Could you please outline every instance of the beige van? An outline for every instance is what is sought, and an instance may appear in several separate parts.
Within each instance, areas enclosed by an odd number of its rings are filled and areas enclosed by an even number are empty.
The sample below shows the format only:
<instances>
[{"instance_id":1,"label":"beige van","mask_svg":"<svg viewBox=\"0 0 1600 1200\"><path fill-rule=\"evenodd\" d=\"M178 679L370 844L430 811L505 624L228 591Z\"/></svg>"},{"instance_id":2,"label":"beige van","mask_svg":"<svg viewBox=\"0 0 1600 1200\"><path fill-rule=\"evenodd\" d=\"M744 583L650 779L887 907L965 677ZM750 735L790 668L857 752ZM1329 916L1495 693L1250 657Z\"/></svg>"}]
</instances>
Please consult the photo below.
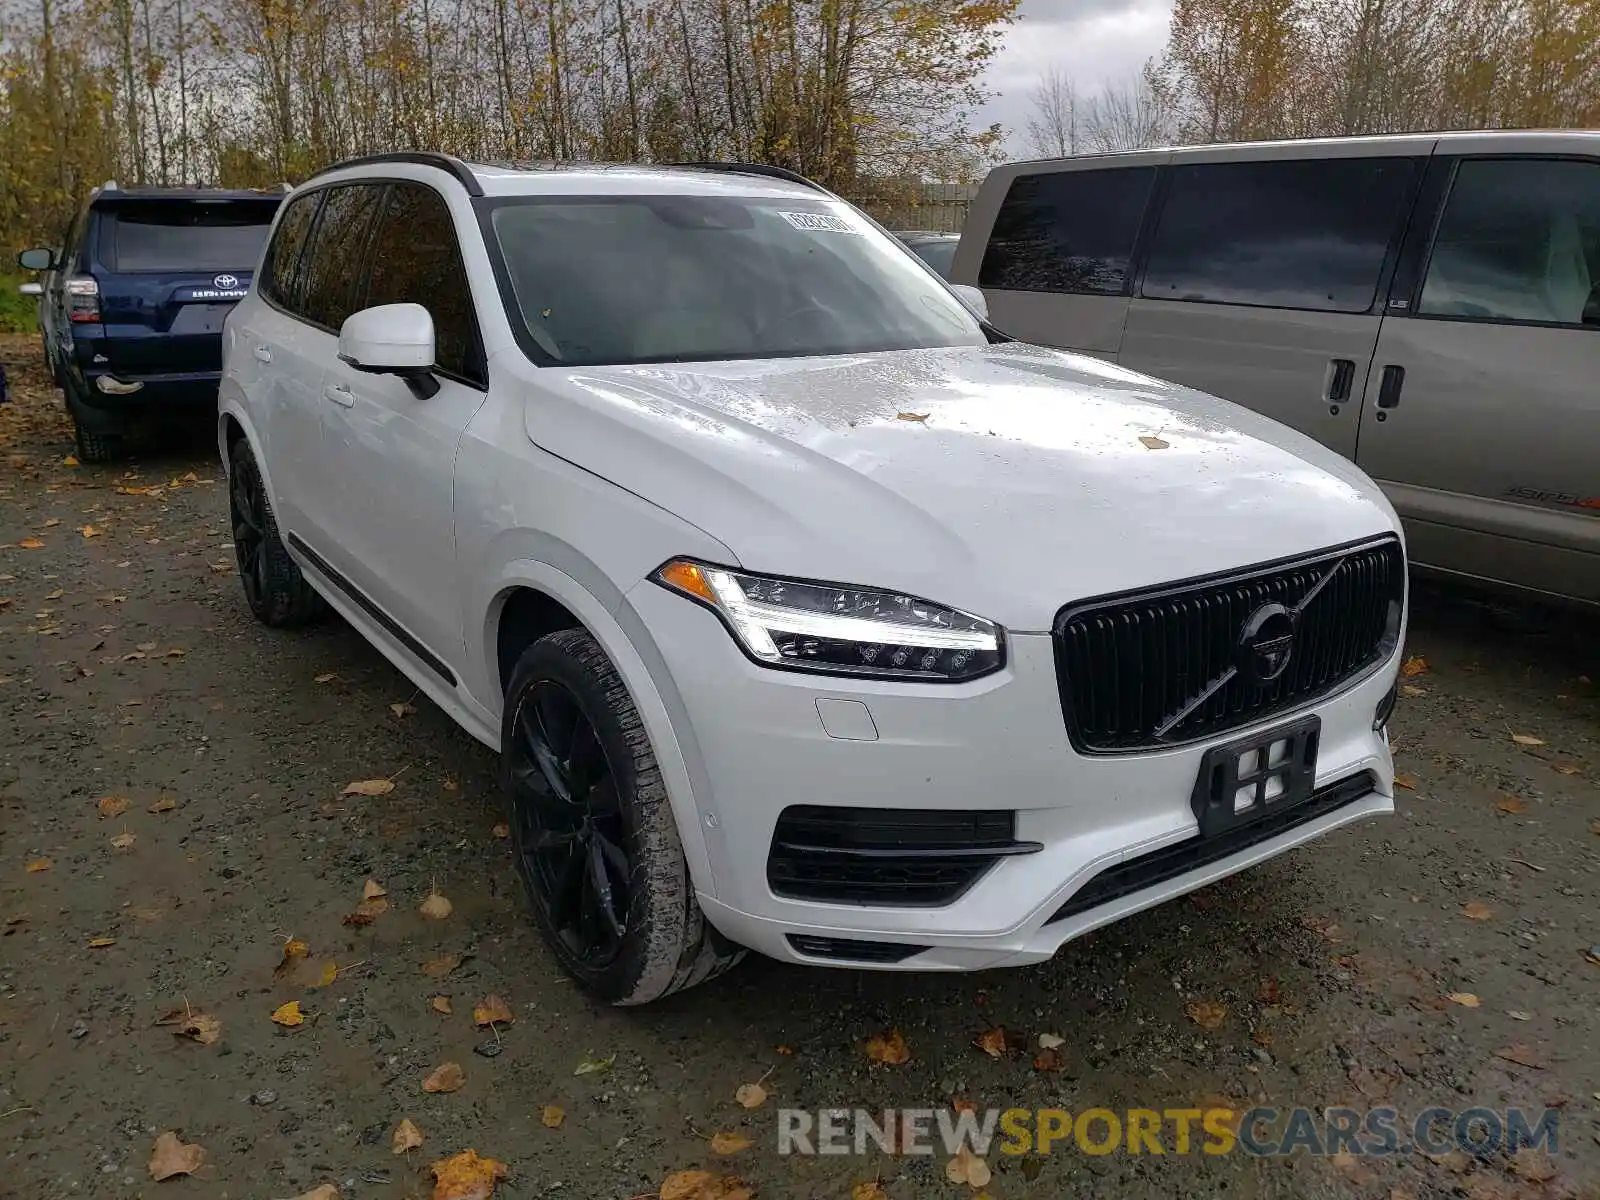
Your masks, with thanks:
<instances>
[{"instance_id":1,"label":"beige van","mask_svg":"<svg viewBox=\"0 0 1600 1200\"><path fill-rule=\"evenodd\" d=\"M1195 147L1005 165L991 172L973 204L951 271L951 281L982 286L994 325L1017 338L1086 352L1233 400L1300 430L1353 459L1381 484L1405 522L1412 561L1421 568L1600 606L1600 131L1456 133Z\"/></svg>"}]
</instances>

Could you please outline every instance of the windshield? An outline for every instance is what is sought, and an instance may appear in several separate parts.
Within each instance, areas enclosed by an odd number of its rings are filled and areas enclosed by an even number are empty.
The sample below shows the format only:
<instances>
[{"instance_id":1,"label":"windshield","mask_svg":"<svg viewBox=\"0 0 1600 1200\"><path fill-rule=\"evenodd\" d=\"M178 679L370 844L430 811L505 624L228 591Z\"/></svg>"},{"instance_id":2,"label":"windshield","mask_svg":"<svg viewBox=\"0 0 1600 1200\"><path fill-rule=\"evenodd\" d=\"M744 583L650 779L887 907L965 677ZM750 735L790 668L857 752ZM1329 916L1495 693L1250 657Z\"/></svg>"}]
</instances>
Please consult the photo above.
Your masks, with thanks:
<instances>
[{"instance_id":1,"label":"windshield","mask_svg":"<svg viewBox=\"0 0 1600 1200\"><path fill-rule=\"evenodd\" d=\"M517 198L493 206L491 223L514 298L541 362L581 365L803 356L986 344L980 324L942 284L893 241L843 203L785 198L678 196Z\"/></svg>"},{"instance_id":2,"label":"windshield","mask_svg":"<svg viewBox=\"0 0 1600 1200\"><path fill-rule=\"evenodd\" d=\"M145 202L124 205L106 211L110 230L102 235L102 246L110 245L108 268L117 271L250 271L257 263L279 201L198 202L191 201Z\"/></svg>"}]
</instances>

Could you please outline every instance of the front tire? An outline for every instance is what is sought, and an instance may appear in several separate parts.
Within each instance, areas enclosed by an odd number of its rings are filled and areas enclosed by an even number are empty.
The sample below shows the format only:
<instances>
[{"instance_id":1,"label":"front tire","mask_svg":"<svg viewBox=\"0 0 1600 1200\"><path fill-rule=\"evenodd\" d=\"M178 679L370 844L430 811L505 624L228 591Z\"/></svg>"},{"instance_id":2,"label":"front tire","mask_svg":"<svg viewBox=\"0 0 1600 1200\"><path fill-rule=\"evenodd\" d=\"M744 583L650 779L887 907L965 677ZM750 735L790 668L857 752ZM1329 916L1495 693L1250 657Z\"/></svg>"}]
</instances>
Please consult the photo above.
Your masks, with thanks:
<instances>
[{"instance_id":1,"label":"front tire","mask_svg":"<svg viewBox=\"0 0 1600 1200\"><path fill-rule=\"evenodd\" d=\"M502 764L517 862L538 926L563 968L596 997L616 1005L640 1005L704 981L735 965L746 951L725 940L705 919L696 900L667 793L644 726L622 680L600 646L584 629L567 629L544 636L525 650L510 676L502 725Z\"/></svg>"},{"instance_id":2,"label":"front tire","mask_svg":"<svg viewBox=\"0 0 1600 1200\"><path fill-rule=\"evenodd\" d=\"M289 627L306 624L323 615L326 606L321 596L307 583L282 542L259 469L247 439L240 437L230 447L229 501L237 564L249 608L258 620L269 627Z\"/></svg>"}]
</instances>

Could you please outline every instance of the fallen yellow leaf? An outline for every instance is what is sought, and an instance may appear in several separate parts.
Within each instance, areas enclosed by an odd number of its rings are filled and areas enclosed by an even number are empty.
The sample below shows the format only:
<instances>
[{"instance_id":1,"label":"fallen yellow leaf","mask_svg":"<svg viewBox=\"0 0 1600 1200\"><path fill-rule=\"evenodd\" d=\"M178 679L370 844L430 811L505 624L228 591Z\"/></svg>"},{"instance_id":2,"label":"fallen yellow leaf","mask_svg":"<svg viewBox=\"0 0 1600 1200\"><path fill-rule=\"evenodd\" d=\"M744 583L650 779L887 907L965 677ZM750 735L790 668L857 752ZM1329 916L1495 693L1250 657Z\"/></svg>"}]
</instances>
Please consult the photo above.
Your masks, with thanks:
<instances>
[{"instance_id":1,"label":"fallen yellow leaf","mask_svg":"<svg viewBox=\"0 0 1600 1200\"><path fill-rule=\"evenodd\" d=\"M768 1094L765 1088L758 1082L741 1084L736 1090L735 1095L736 1102L746 1109L753 1109L761 1106L767 1098Z\"/></svg>"},{"instance_id":2,"label":"fallen yellow leaf","mask_svg":"<svg viewBox=\"0 0 1600 1200\"><path fill-rule=\"evenodd\" d=\"M446 1015L450 1015L453 1011L452 1005L450 997L440 994L432 997L430 1003L431 1008L437 1012Z\"/></svg>"},{"instance_id":3,"label":"fallen yellow leaf","mask_svg":"<svg viewBox=\"0 0 1600 1200\"><path fill-rule=\"evenodd\" d=\"M1427 689L1414 685L1406 684L1401 686L1399 690L1401 695L1408 698L1417 698L1427 694Z\"/></svg>"},{"instance_id":4,"label":"fallen yellow leaf","mask_svg":"<svg viewBox=\"0 0 1600 1200\"><path fill-rule=\"evenodd\" d=\"M1447 995L1446 999L1452 1003L1469 1008L1479 1008L1481 1003L1480 999L1476 994L1465 992L1455 992Z\"/></svg>"},{"instance_id":5,"label":"fallen yellow leaf","mask_svg":"<svg viewBox=\"0 0 1600 1200\"><path fill-rule=\"evenodd\" d=\"M932 413L920 413L901 411L896 414L898 420L917 423L926 423Z\"/></svg>"},{"instance_id":6,"label":"fallen yellow leaf","mask_svg":"<svg viewBox=\"0 0 1600 1200\"><path fill-rule=\"evenodd\" d=\"M434 889L425 899L419 908L419 913L427 919L441 920L449 917L453 911L453 906L449 900Z\"/></svg>"},{"instance_id":7,"label":"fallen yellow leaf","mask_svg":"<svg viewBox=\"0 0 1600 1200\"><path fill-rule=\"evenodd\" d=\"M703 1170L684 1170L671 1173L663 1181L659 1190L659 1200L750 1200L753 1194L751 1190L737 1178L719 1175Z\"/></svg>"},{"instance_id":8,"label":"fallen yellow leaf","mask_svg":"<svg viewBox=\"0 0 1600 1200\"><path fill-rule=\"evenodd\" d=\"M205 1161L205 1150L198 1144L183 1144L174 1131L161 1133L156 1139L148 1166L148 1171L153 1181L162 1181L176 1176L193 1174Z\"/></svg>"},{"instance_id":9,"label":"fallen yellow leaf","mask_svg":"<svg viewBox=\"0 0 1600 1200\"><path fill-rule=\"evenodd\" d=\"M329 1183L325 1183L298 1197L293 1200L340 1200L340 1191L336 1185Z\"/></svg>"},{"instance_id":10,"label":"fallen yellow leaf","mask_svg":"<svg viewBox=\"0 0 1600 1200\"><path fill-rule=\"evenodd\" d=\"M545 1105L541 1113L541 1123L548 1128L555 1129L561 1126L565 1117L565 1109L555 1105Z\"/></svg>"},{"instance_id":11,"label":"fallen yellow leaf","mask_svg":"<svg viewBox=\"0 0 1600 1200\"><path fill-rule=\"evenodd\" d=\"M293 968L298 962L306 957L309 952L309 947L307 943L301 940L291 937L285 940L282 949L282 958L274 970L274 977L281 977Z\"/></svg>"},{"instance_id":12,"label":"fallen yellow leaf","mask_svg":"<svg viewBox=\"0 0 1600 1200\"><path fill-rule=\"evenodd\" d=\"M887 1065L902 1065L908 1062L910 1058L909 1047L898 1028L893 1028L887 1035L881 1034L874 1035L868 1039L865 1045L865 1053L870 1061Z\"/></svg>"},{"instance_id":13,"label":"fallen yellow leaf","mask_svg":"<svg viewBox=\"0 0 1600 1200\"><path fill-rule=\"evenodd\" d=\"M105 948L114 945L117 940L113 937L97 937L89 940L86 945L90 948Z\"/></svg>"},{"instance_id":14,"label":"fallen yellow leaf","mask_svg":"<svg viewBox=\"0 0 1600 1200\"><path fill-rule=\"evenodd\" d=\"M96 806L102 818L113 818L122 814L130 807L130 802L125 798L119 795L107 795L99 799Z\"/></svg>"},{"instance_id":15,"label":"fallen yellow leaf","mask_svg":"<svg viewBox=\"0 0 1600 1200\"><path fill-rule=\"evenodd\" d=\"M420 967L422 973L434 978L441 978L447 975L459 966L462 961L462 955L454 953L443 953L422 963Z\"/></svg>"},{"instance_id":16,"label":"fallen yellow leaf","mask_svg":"<svg viewBox=\"0 0 1600 1200\"><path fill-rule=\"evenodd\" d=\"M748 1136L741 1133L729 1132L718 1132L710 1138L710 1147L713 1153L721 1155L734 1154L746 1149L752 1144L752 1139Z\"/></svg>"},{"instance_id":17,"label":"fallen yellow leaf","mask_svg":"<svg viewBox=\"0 0 1600 1200\"><path fill-rule=\"evenodd\" d=\"M1149 435L1141 435L1138 439L1143 446L1150 450L1159 450L1170 448L1169 442L1157 436Z\"/></svg>"},{"instance_id":18,"label":"fallen yellow leaf","mask_svg":"<svg viewBox=\"0 0 1600 1200\"><path fill-rule=\"evenodd\" d=\"M214 1015L186 1008L171 1011L156 1022L158 1026L173 1026L174 1035L188 1038L202 1045L212 1045L221 1038L222 1021Z\"/></svg>"},{"instance_id":19,"label":"fallen yellow leaf","mask_svg":"<svg viewBox=\"0 0 1600 1200\"><path fill-rule=\"evenodd\" d=\"M452 1093L458 1090L464 1085L465 1079L464 1072L460 1066L453 1062L444 1062L434 1069L425 1079L422 1084L422 1090L429 1093Z\"/></svg>"},{"instance_id":20,"label":"fallen yellow leaf","mask_svg":"<svg viewBox=\"0 0 1600 1200\"><path fill-rule=\"evenodd\" d=\"M431 1170L435 1178L433 1200L491 1200L496 1181L507 1178L510 1170L505 1164L493 1159L480 1157L475 1150L469 1149L433 1164Z\"/></svg>"},{"instance_id":21,"label":"fallen yellow leaf","mask_svg":"<svg viewBox=\"0 0 1600 1200\"><path fill-rule=\"evenodd\" d=\"M287 1027L297 1027L304 1023L305 1017L301 1010L300 1001L290 1001L280 1006L272 1012L270 1019L275 1023Z\"/></svg>"},{"instance_id":22,"label":"fallen yellow leaf","mask_svg":"<svg viewBox=\"0 0 1600 1200\"><path fill-rule=\"evenodd\" d=\"M85 524L80 531L82 535L85 539L92 538L100 535L101 531L91 524Z\"/></svg>"},{"instance_id":23,"label":"fallen yellow leaf","mask_svg":"<svg viewBox=\"0 0 1600 1200\"><path fill-rule=\"evenodd\" d=\"M1476 901L1462 905L1461 914L1469 919L1480 921L1490 919L1493 910L1487 905Z\"/></svg>"},{"instance_id":24,"label":"fallen yellow leaf","mask_svg":"<svg viewBox=\"0 0 1600 1200\"><path fill-rule=\"evenodd\" d=\"M1397 773L1394 778L1394 783L1395 787L1405 790L1410 790L1414 791L1416 788L1416 782L1412 776L1402 773Z\"/></svg>"},{"instance_id":25,"label":"fallen yellow leaf","mask_svg":"<svg viewBox=\"0 0 1600 1200\"><path fill-rule=\"evenodd\" d=\"M498 839L506 839L510 837L510 829L509 824L502 822L496 824L492 830L492 836Z\"/></svg>"},{"instance_id":26,"label":"fallen yellow leaf","mask_svg":"<svg viewBox=\"0 0 1600 1200\"><path fill-rule=\"evenodd\" d=\"M959 1148L956 1156L947 1163L945 1174L950 1182L959 1184L964 1183L975 1189L983 1188L991 1181L992 1175L989 1167L984 1159L973 1154L969 1146L964 1141Z\"/></svg>"},{"instance_id":27,"label":"fallen yellow leaf","mask_svg":"<svg viewBox=\"0 0 1600 1200\"><path fill-rule=\"evenodd\" d=\"M397 1155L403 1154L409 1150L421 1146L424 1139L420 1130L410 1119L402 1119L392 1135L392 1152Z\"/></svg>"},{"instance_id":28,"label":"fallen yellow leaf","mask_svg":"<svg viewBox=\"0 0 1600 1200\"><path fill-rule=\"evenodd\" d=\"M1211 1001L1195 1001L1185 1005L1184 1011L1189 1018L1202 1028L1208 1030L1215 1030L1221 1027L1227 1017L1227 1009L1225 1005Z\"/></svg>"},{"instance_id":29,"label":"fallen yellow leaf","mask_svg":"<svg viewBox=\"0 0 1600 1200\"><path fill-rule=\"evenodd\" d=\"M389 902L383 895L371 898L366 898L359 902L355 910L345 916L342 923L348 926L362 926L369 925L388 908Z\"/></svg>"},{"instance_id":30,"label":"fallen yellow leaf","mask_svg":"<svg viewBox=\"0 0 1600 1200\"><path fill-rule=\"evenodd\" d=\"M33 536L29 536L22 539L18 544L20 548L28 550L34 550L43 548L45 544L43 540Z\"/></svg>"},{"instance_id":31,"label":"fallen yellow leaf","mask_svg":"<svg viewBox=\"0 0 1600 1200\"><path fill-rule=\"evenodd\" d=\"M973 1044L992 1058L998 1059L1003 1057L1007 1050L1007 1041L1005 1029L998 1026L981 1032L975 1039Z\"/></svg>"},{"instance_id":32,"label":"fallen yellow leaf","mask_svg":"<svg viewBox=\"0 0 1600 1200\"><path fill-rule=\"evenodd\" d=\"M69 467L76 467L80 465L79 461L74 455L68 454L62 461L62 465Z\"/></svg>"},{"instance_id":33,"label":"fallen yellow leaf","mask_svg":"<svg viewBox=\"0 0 1600 1200\"><path fill-rule=\"evenodd\" d=\"M1406 678L1413 678L1426 673L1430 670L1429 664L1425 658L1419 655L1406 658L1401 667L1401 675Z\"/></svg>"},{"instance_id":34,"label":"fallen yellow leaf","mask_svg":"<svg viewBox=\"0 0 1600 1200\"><path fill-rule=\"evenodd\" d=\"M872 1180L856 1184L851 1190L851 1200L888 1200L887 1194L878 1180Z\"/></svg>"},{"instance_id":35,"label":"fallen yellow leaf","mask_svg":"<svg viewBox=\"0 0 1600 1200\"><path fill-rule=\"evenodd\" d=\"M48 871L53 868L53 860L47 857L30 861L27 865L25 869L27 873L36 873Z\"/></svg>"},{"instance_id":36,"label":"fallen yellow leaf","mask_svg":"<svg viewBox=\"0 0 1600 1200\"><path fill-rule=\"evenodd\" d=\"M341 793L342 796L378 797L391 793L395 788L395 784L391 779L381 778L356 781L347 784Z\"/></svg>"},{"instance_id":37,"label":"fallen yellow leaf","mask_svg":"<svg viewBox=\"0 0 1600 1200\"><path fill-rule=\"evenodd\" d=\"M476 1026L481 1027L497 1024L512 1024L515 1019L510 1007L500 996L490 994L474 1009L474 1022Z\"/></svg>"},{"instance_id":38,"label":"fallen yellow leaf","mask_svg":"<svg viewBox=\"0 0 1600 1200\"><path fill-rule=\"evenodd\" d=\"M389 704L390 710L396 718L403 718L416 712L415 707L409 703L403 702L398 702Z\"/></svg>"},{"instance_id":39,"label":"fallen yellow leaf","mask_svg":"<svg viewBox=\"0 0 1600 1200\"><path fill-rule=\"evenodd\" d=\"M111 839L111 845L116 849L120 851L130 849L137 841L136 835L130 832L125 832Z\"/></svg>"},{"instance_id":40,"label":"fallen yellow leaf","mask_svg":"<svg viewBox=\"0 0 1600 1200\"><path fill-rule=\"evenodd\" d=\"M373 899L383 897L387 895L386 889L369 877L363 886L362 899Z\"/></svg>"},{"instance_id":41,"label":"fallen yellow leaf","mask_svg":"<svg viewBox=\"0 0 1600 1200\"><path fill-rule=\"evenodd\" d=\"M175 800L170 797L163 796L159 798L149 807L148 811L153 814L158 814L168 812L177 808L177 804Z\"/></svg>"},{"instance_id":42,"label":"fallen yellow leaf","mask_svg":"<svg viewBox=\"0 0 1600 1200\"><path fill-rule=\"evenodd\" d=\"M1513 815L1525 812L1529 804L1523 799L1508 795L1503 795L1497 804L1497 809L1502 812Z\"/></svg>"},{"instance_id":43,"label":"fallen yellow leaf","mask_svg":"<svg viewBox=\"0 0 1600 1200\"><path fill-rule=\"evenodd\" d=\"M1544 740L1532 735L1527 734L1513 733L1512 738L1513 742L1519 745L1531 747L1537 747L1546 745Z\"/></svg>"},{"instance_id":44,"label":"fallen yellow leaf","mask_svg":"<svg viewBox=\"0 0 1600 1200\"><path fill-rule=\"evenodd\" d=\"M339 678L336 672L325 672L314 676L314 682L320 684L330 682Z\"/></svg>"}]
</instances>

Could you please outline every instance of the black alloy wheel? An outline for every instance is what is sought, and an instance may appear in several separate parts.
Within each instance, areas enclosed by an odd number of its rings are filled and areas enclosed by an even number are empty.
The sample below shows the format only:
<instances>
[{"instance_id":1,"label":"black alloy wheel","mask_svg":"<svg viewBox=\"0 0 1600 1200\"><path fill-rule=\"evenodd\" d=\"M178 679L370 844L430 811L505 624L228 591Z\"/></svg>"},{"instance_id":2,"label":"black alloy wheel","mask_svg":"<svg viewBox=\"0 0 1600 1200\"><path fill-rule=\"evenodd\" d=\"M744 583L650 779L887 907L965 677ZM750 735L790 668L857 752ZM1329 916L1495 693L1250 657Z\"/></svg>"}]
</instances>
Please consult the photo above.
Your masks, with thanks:
<instances>
[{"instance_id":1,"label":"black alloy wheel","mask_svg":"<svg viewBox=\"0 0 1600 1200\"><path fill-rule=\"evenodd\" d=\"M547 926L575 960L587 969L602 970L618 959L629 924L632 889L630 864L625 848L627 838L618 795L617 774L580 699L560 681L541 678L523 694L515 722L516 739L508 748L516 849L520 871Z\"/></svg>"}]
</instances>

